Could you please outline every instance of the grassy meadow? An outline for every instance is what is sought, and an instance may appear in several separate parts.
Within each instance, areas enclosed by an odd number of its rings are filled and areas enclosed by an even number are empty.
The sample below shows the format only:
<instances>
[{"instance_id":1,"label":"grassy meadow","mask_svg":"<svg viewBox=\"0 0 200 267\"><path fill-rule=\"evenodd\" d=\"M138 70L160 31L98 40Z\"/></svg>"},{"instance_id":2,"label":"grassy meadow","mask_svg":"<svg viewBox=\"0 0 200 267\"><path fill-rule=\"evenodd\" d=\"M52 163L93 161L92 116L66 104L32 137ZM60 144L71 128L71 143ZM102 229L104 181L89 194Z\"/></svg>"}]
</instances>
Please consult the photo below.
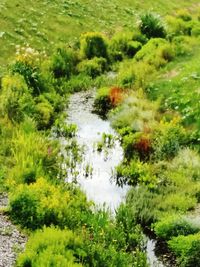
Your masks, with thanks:
<instances>
[{"instance_id":1,"label":"grassy meadow","mask_svg":"<svg viewBox=\"0 0 200 267\"><path fill-rule=\"evenodd\" d=\"M0 62L1 68L11 61L16 50L16 45L24 45L28 43L32 47L41 50L51 51L57 43L73 42L77 42L80 34L87 31L98 31L105 32L109 35L122 28L132 29L136 27L139 16L144 10L151 10L163 16L167 14L174 14L180 8L188 7L195 12L200 2L196 0L190 0L186 1L182 0L178 2L174 1L134 1L126 0L122 1L118 0L107 1L103 0L99 1L85 0L74 1L74 0L67 1L63 0L59 1L57 0L33 1L29 2L25 0L16 0L10 1L6 0L2 0L0 4L0 41L1 53Z\"/></svg>"}]
</instances>

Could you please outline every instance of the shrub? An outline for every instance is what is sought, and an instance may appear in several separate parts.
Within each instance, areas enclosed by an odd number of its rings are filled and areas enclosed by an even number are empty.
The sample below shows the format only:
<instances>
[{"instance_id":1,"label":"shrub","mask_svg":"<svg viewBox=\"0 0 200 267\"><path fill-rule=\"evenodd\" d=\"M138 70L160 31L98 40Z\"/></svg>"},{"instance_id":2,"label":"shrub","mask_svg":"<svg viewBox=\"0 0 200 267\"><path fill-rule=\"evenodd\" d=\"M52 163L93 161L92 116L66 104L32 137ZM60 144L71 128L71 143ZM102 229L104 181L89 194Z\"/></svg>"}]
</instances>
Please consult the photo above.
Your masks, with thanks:
<instances>
[{"instance_id":1,"label":"shrub","mask_svg":"<svg viewBox=\"0 0 200 267\"><path fill-rule=\"evenodd\" d=\"M83 223L82 220L89 208L89 204L87 204L85 196L78 190L73 192L73 190L66 191L65 189L60 186L56 186L48 182L43 178L39 178L35 183L28 185L19 185L16 191L11 193L10 200L10 211L12 219L18 224L24 227L31 229L35 229L40 228L45 225L49 226L52 224L62 226L67 226L71 229L77 228Z\"/></svg>"},{"instance_id":2,"label":"shrub","mask_svg":"<svg viewBox=\"0 0 200 267\"><path fill-rule=\"evenodd\" d=\"M156 103L151 102L145 98L143 94L137 93L135 92L134 94L130 94L130 95L126 97L122 104L115 109L110 115L111 122L114 127L118 129L124 128L126 127L130 127L131 131L140 132L144 132L144 131L152 128L155 123L155 119L157 107Z\"/></svg>"},{"instance_id":3,"label":"shrub","mask_svg":"<svg viewBox=\"0 0 200 267\"><path fill-rule=\"evenodd\" d=\"M106 87L101 87L97 92L94 103L95 111L99 114L103 116L106 116L109 110L117 106L123 101L124 95L122 89L118 87L110 87L112 88Z\"/></svg>"},{"instance_id":4,"label":"shrub","mask_svg":"<svg viewBox=\"0 0 200 267\"><path fill-rule=\"evenodd\" d=\"M70 76L75 73L76 66L78 62L78 58L76 54L72 49L64 47L59 47L53 55L51 59L50 67L50 71L51 69L53 73L55 78L59 78L64 77L68 79L69 79Z\"/></svg>"},{"instance_id":5,"label":"shrub","mask_svg":"<svg viewBox=\"0 0 200 267\"><path fill-rule=\"evenodd\" d=\"M2 112L12 121L20 122L24 119L25 115L32 116L34 115L35 108L35 104L26 84L23 77L21 75L15 74L16 75L9 76L5 76L2 80L2 87L1 100Z\"/></svg>"},{"instance_id":6,"label":"shrub","mask_svg":"<svg viewBox=\"0 0 200 267\"><path fill-rule=\"evenodd\" d=\"M193 44L190 37L186 36L177 36L173 38L173 42L175 53L178 56L190 55L192 53L192 49L190 48L194 45Z\"/></svg>"},{"instance_id":7,"label":"shrub","mask_svg":"<svg viewBox=\"0 0 200 267\"><path fill-rule=\"evenodd\" d=\"M125 158L130 159L133 157L139 157L141 161L142 160L148 160L150 155L152 151L151 137L150 134L144 133L139 132L134 134L132 133L128 135L123 138L123 147L125 155Z\"/></svg>"},{"instance_id":8,"label":"shrub","mask_svg":"<svg viewBox=\"0 0 200 267\"><path fill-rule=\"evenodd\" d=\"M38 266L44 266L67 267L65 266L76 267L83 265L78 263L84 255L84 251L81 249L82 245L82 241L80 237L78 237L69 230L61 230L56 228L50 227L52 228L45 228L42 230L37 231L31 235L27 244L25 250L19 257L16 265L17 267Z\"/></svg>"},{"instance_id":9,"label":"shrub","mask_svg":"<svg viewBox=\"0 0 200 267\"><path fill-rule=\"evenodd\" d=\"M89 90L87 89L91 88L92 83L92 79L91 77L84 74L85 73L80 73L80 74L72 76L71 76L70 80L63 84L62 86L64 91L68 93L78 92L84 90Z\"/></svg>"},{"instance_id":10,"label":"shrub","mask_svg":"<svg viewBox=\"0 0 200 267\"><path fill-rule=\"evenodd\" d=\"M178 10L176 15L177 15L178 18L180 18L184 21L191 21L192 19L192 17L188 10L184 9L180 9L182 10Z\"/></svg>"},{"instance_id":11,"label":"shrub","mask_svg":"<svg viewBox=\"0 0 200 267\"><path fill-rule=\"evenodd\" d=\"M132 40L135 41L136 41L142 44L143 45L148 41L147 37L143 34L141 32L139 29L135 29L134 31L133 29L132 36Z\"/></svg>"},{"instance_id":12,"label":"shrub","mask_svg":"<svg viewBox=\"0 0 200 267\"><path fill-rule=\"evenodd\" d=\"M174 121L168 122L162 122L162 120L155 131L154 130L153 145L152 145L154 152L154 158L163 160L161 159L171 158L177 155L178 152L182 145L184 145L186 136L184 128L175 120Z\"/></svg>"},{"instance_id":13,"label":"shrub","mask_svg":"<svg viewBox=\"0 0 200 267\"><path fill-rule=\"evenodd\" d=\"M124 234L125 239L125 243L127 247L127 251L132 251L138 248L142 250L144 248L145 242L141 227L137 224L134 215L134 211L132 207L122 202L116 211L116 227L122 230Z\"/></svg>"},{"instance_id":14,"label":"shrub","mask_svg":"<svg viewBox=\"0 0 200 267\"><path fill-rule=\"evenodd\" d=\"M189 148L182 148L178 153L176 157L172 160L171 164L170 168L171 166L172 171L178 171L181 173L185 173L183 174L189 178L187 179L190 179L194 181L199 181L200 179L200 168L199 170L200 162L200 158L199 154L195 151Z\"/></svg>"},{"instance_id":15,"label":"shrub","mask_svg":"<svg viewBox=\"0 0 200 267\"><path fill-rule=\"evenodd\" d=\"M167 240L171 239L173 237L181 235L187 235L196 233L199 231L199 227L198 227L188 220L186 218L179 216L175 215L177 216L169 216L160 220L159 222L155 223L154 228L156 235L160 238Z\"/></svg>"},{"instance_id":16,"label":"shrub","mask_svg":"<svg viewBox=\"0 0 200 267\"><path fill-rule=\"evenodd\" d=\"M127 56L129 57L133 57L136 53L138 51L141 49L142 45L139 41L133 40L133 34L128 32L120 32L116 34L112 37L112 38L109 45L109 53L114 60L121 60L125 57Z\"/></svg>"},{"instance_id":17,"label":"shrub","mask_svg":"<svg viewBox=\"0 0 200 267\"><path fill-rule=\"evenodd\" d=\"M200 262L200 256L199 258L200 248L200 235L198 234L194 234L196 235L181 236L175 237L171 240L168 242L169 246L171 249L175 254L178 257L180 266L183 267L188 267L199 266Z\"/></svg>"},{"instance_id":18,"label":"shrub","mask_svg":"<svg viewBox=\"0 0 200 267\"><path fill-rule=\"evenodd\" d=\"M36 104L36 114L35 116L37 121L38 129L42 129L47 128L52 124L53 120L54 110L52 106L49 102L49 101L44 98L41 97L39 100L39 103Z\"/></svg>"},{"instance_id":19,"label":"shrub","mask_svg":"<svg viewBox=\"0 0 200 267\"><path fill-rule=\"evenodd\" d=\"M141 162L138 160L134 160L133 158L128 164L124 163L121 164L117 166L117 168L116 181L119 186L127 185L126 184L134 186L138 184L142 184L146 185L150 188L151 188L155 187L157 180L155 176L151 171L150 166L146 163Z\"/></svg>"},{"instance_id":20,"label":"shrub","mask_svg":"<svg viewBox=\"0 0 200 267\"><path fill-rule=\"evenodd\" d=\"M195 197L183 192L171 192L169 193L168 193L159 205L159 209L165 211L174 212L182 212L182 213L193 209L197 203L197 199Z\"/></svg>"},{"instance_id":21,"label":"shrub","mask_svg":"<svg viewBox=\"0 0 200 267\"><path fill-rule=\"evenodd\" d=\"M113 87L109 89L111 90L110 91L109 95L112 106L115 107L120 104L122 103L120 102L122 102L124 98L124 94L122 89L118 87Z\"/></svg>"},{"instance_id":22,"label":"shrub","mask_svg":"<svg viewBox=\"0 0 200 267\"><path fill-rule=\"evenodd\" d=\"M109 94L110 96L110 88L108 87L101 87L97 92L97 94L95 98L94 105L95 109L100 115L105 116L107 113L112 107L112 105L111 100Z\"/></svg>"},{"instance_id":23,"label":"shrub","mask_svg":"<svg viewBox=\"0 0 200 267\"><path fill-rule=\"evenodd\" d=\"M133 57L142 47L142 44L140 42L136 41L130 41L129 43L128 41L127 54L129 57Z\"/></svg>"},{"instance_id":24,"label":"shrub","mask_svg":"<svg viewBox=\"0 0 200 267\"><path fill-rule=\"evenodd\" d=\"M145 185L141 185L138 187L132 187L129 191L126 197L126 202L128 206L130 206L132 213L132 215L135 219L137 223L139 223L144 226L149 226L158 219L158 211L155 207L160 203L160 199L155 198L155 193L149 190L148 189Z\"/></svg>"},{"instance_id":25,"label":"shrub","mask_svg":"<svg viewBox=\"0 0 200 267\"><path fill-rule=\"evenodd\" d=\"M200 23L197 24L193 26L191 31L191 35L196 37L200 36Z\"/></svg>"},{"instance_id":26,"label":"shrub","mask_svg":"<svg viewBox=\"0 0 200 267\"><path fill-rule=\"evenodd\" d=\"M175 55L172 45L165 40L160 38L154 38L156 39L152 39L146 44L145 44L139 52L138 51L135 57L137 61L142 60L145 62L158 68L164 65L173 59Z\"/></svg>"},{"instance_id":27,"label":"shrub","mask_svg":"<svg viewBox=\"0 0 200 267\"><path fill-rule=\"evenodd\" d=\"M12 152L11 154L12 160L15 164L12 168L9 169L7 183L10 189L14 188L21 183L26 182L26 176L29 181L32 179L34 180L43 175L47 176L53 179L58 173L59 164L59 160L57 156L58 150L58 143L55 141L51 141L46 138L41 134L35 132L34 124L26 119L23 124L20 125L19 129L15 129L11 140ZM34 175L31 179L30 174Z\"/></svg>"},{"instance_id":28,"label":"shrub","mask_svg":"<svg viewBox=\"0 0 200 267\"><path fill-rule=\"evenodd\" d=\"M119 60L121 61L127 54L128 43L131 41L132 41L132 34L128 32L118 32L120 33L116 33L112 38L109 44L109 53L114 60Z\"/></svg>"},{"instance_id":29,"label":"shrub","mask_svg":"<svg viewBox=\"0 0 200 267\"><path fill-rule=\"evenodd\" d=\"M89 60L87 59L81 62L77 67L79 73L83 73L94 78L102 73L106 70L107 66L107 62L105 58L99 58L95 57Z\"/></svg>"},{"instance_id":30,"label":"shrub","mask_svg":"<svg viewBox=\"0 0 200 267\"><path fill-rule=\"evenodd\" d=\"M134 62L129 62L126 64L122 64L119 71L118 78L118 85L123 88L124 88L132 89L130 88L139 89L141 88L145 90L149 83L155 71L155 67L151 65L150 65L146 62L140 61L136 62L132 61Z\"/></svg>"},{"instance_id":31,"label":"shrub","mask_svg":"<svg viewBox=\"0 0 200 267\"><path fill-rule=\"evenodd\" d=\"M106 58L108 57L107 48L107 41L105 37L100 33L96 32L90 32L81 35L80 44L80 52L82 57L84 58L91 59L95 57L101 57Z\"/></svg>"},{"instance_id":32,"label":"shrub","mask_svg":"<svg viewBox=\"0 0 200 267\"><path fill-rule=\"evenodd\" d=\"M140 22L139 27L142 33L146 35L148 39L149 38L159 38L157 37L163 38L166 36L166 32L165 28L163 24L158 16L151 13L146 13L140 17L141 21Z\"/></svg>"},{"instance_id":33,"label":"shrub","mask_svg":"<svg viewBox=\"0 0 200 267\"><path fill-rule=\"evenodd\" d=\"M41 74L39 69L38 66L32 66L25 62L21 61L17 61L11 66L11 70L12 74L17 74L15 73L22 75L24 78L26 83L30 89L33 95L38 95L45 90L44 85L44 83L41 78Z\"/></svg>"},{"instance_id":34,"label":"shrub","mask_svg":"<svg viewBox=\"0 0 200 267\"><path fill-rule=\"evenodd\" d=\"M42 99L45 101L43 102L48 101L47 103L49 103L52 107L53 108L55 113L57 113L61 111L63 111L64 108L66 104L66 97L64 96L62 96L54 91L51 92L43 93L40 99Z\"/></svg>"},{"instance_id":35,"label":"shrub","mask_svg":"<svg viewBox=\"0 0 200 267\"><path fill-rule=\"evenodd\" d=\"M119 86L121 86L123 88L133 88L135 86L136 82L136 74L135 67L133 66L129 66L129 68L122 68L120 72L119 73L118 78L118 82Z\"/></svg>"},{"instance_id":36,"label":"shrub","mask_svg":"<svg viewBox=\"0 0 200 267\"><path fill-rule=\"evenodd\" d=\"M172 16L167 16L166 18L168 26L169 26L168 33L169 37L171 38L178 35L191 35L191 32L193 23L190 21L186 21L178 17L179 18L176 18Z\"/></svg>"}]
</instances>

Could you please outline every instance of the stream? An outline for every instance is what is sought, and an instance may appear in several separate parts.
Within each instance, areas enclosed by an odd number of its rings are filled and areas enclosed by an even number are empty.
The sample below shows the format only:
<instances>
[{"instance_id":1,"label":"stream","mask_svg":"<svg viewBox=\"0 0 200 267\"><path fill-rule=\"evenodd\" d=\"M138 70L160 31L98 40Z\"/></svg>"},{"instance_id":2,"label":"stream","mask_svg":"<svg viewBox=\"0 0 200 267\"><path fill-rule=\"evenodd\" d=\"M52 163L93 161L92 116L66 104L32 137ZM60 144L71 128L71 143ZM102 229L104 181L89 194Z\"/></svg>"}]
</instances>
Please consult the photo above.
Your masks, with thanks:
<instances>
[{"instance_id":1,"label":"stream","mask_svg":"<svg viewBox=\"0 0 200 267\"><path fill-rule=\"evenodd\" d=\"M120 163L123 158L123 151L119 141L116 139L117 135L111 126L108 120L104 120L92 112L95 94L95 90L76 93L71 96L68 109L68 122L71 123L76 124L78 128L77 135L77 140L80 145L84 147L83 161L78 166L76 180L86 194L89 200L93 200L97 206L104 206L110 209L113 214L115 210L124 199L128 190L128 186L118 187L112 179L115 167ZM173 266L169 262L165 263L165 255L160 255L156 246L157 242L154 238L146 236L147 240L147 245L146 250L149 263L151 267L166 267ZM102 135L104 133L113 135L115 140L112 147L102 151L101 153L95 150L95 144L102 140ZM86 166L91 170L91 174L86 177L85 172Z\"/></svg>"}]
</instances>

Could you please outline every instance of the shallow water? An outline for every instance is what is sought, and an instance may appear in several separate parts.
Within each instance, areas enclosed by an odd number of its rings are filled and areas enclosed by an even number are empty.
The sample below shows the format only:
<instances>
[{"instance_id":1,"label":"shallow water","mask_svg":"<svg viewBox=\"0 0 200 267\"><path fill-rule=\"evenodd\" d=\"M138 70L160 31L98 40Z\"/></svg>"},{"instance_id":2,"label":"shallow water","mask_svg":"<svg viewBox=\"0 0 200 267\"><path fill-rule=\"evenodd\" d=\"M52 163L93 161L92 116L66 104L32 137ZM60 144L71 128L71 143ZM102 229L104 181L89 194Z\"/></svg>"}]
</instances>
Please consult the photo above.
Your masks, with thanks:
<instances>
[{"instance_id":1,"label":"shallow water","mask_svg":"<svg viewBox=\"0 0 200 267\"><path fill-rule=\"evenodd\" d=\"M74 123L78 126L77 139L79 144L84 146L84 152L83 161L79 167L79 173L77 177L78 182L86 193L88 198L94 201L97 205L105 205L113 211L118 206L125 196L127 191L127 187L118 187L112 179L114 168L119 164L123 157L123 151L120 145L119 141L115 140L114 147L102 151L101 153L94 149L95 145L98 142L102 140L102 133L111 134L116 138L116 133L111 127L109 121L104 120L92 112L94 99L94 91L75 93L71 97L68 110L68 120L70 123ZM92 169L91 177L85 177L85 170L86 166L90 166Z\"/></svg>"},{"instance_id":2,"label":"shallow water","mask_svg":"<svg viewBox=\"0 0 200 267\"><path fill-rule=\"evenodd\" d=\"M99 116L93 113L93 106L95 91L88 91L84 92L81 92L71 95L68 111L68 122L76 124L78 126L77 139L79 144L84 147L83 161L77 166L78 174L75 178L89 199L94 201L97 205L101 206L105 205L107 207L113 212L119 205L123 201L128 190L128 186L118 187L112 179L115 167L120 163L123 158L123 151L118 140L115 141L115 145L107 150L108 153L103 152L99 153L94 148L95 144L102 139L102 133L111 134L116 138L117 134L112 128L109 121L101 119ZM147 246L146 248L148 260L151 267L168 267L173 265L164 262L165 255L159 256L159 252L156 246L156 240L150 237L147 237ZM86 166L92 167L92 173L86 179L85 172ZM74 177L67 177L71 179Z\"/></svg>"}]
</instances>

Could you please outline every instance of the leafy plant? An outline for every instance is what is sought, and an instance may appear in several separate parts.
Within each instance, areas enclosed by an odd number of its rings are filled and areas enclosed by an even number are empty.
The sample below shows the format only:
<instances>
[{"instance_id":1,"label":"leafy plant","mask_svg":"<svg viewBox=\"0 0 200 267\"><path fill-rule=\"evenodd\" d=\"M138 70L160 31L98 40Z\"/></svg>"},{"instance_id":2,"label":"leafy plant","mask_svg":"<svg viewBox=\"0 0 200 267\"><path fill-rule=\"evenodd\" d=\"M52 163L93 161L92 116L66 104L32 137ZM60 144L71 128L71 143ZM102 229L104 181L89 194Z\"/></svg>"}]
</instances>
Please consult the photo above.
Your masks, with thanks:
<instances>
[{"instance_id":1,"label":"leafy plant","mask_svg":"<svg viewBox=\"0 0 200 267\"><path fill-rule=\"evenodd\" d=\"M100 58L95 57L89 60L87 59L80 62L77 67L79 73L84 73L84 74L89 76L93 78L101 74L106 70L107 66L107 62L105 58L99 57Z\"/></svg>"},{"instance_id":2,"label":"leafy plant","mask_svg":"<svg viewBox=\"0 0 200 267\"><path fill-rule=\"evenodd\" d=\"M185 218L181 216L168 216L168 217L161 219L159 222L155 223L154 228L156 235L161 238L167 240L171 239L173 237L181 235L187 236L187 235L196 233L199 231L199 227L194 224Z\"/></svg>"}]
</instances>

